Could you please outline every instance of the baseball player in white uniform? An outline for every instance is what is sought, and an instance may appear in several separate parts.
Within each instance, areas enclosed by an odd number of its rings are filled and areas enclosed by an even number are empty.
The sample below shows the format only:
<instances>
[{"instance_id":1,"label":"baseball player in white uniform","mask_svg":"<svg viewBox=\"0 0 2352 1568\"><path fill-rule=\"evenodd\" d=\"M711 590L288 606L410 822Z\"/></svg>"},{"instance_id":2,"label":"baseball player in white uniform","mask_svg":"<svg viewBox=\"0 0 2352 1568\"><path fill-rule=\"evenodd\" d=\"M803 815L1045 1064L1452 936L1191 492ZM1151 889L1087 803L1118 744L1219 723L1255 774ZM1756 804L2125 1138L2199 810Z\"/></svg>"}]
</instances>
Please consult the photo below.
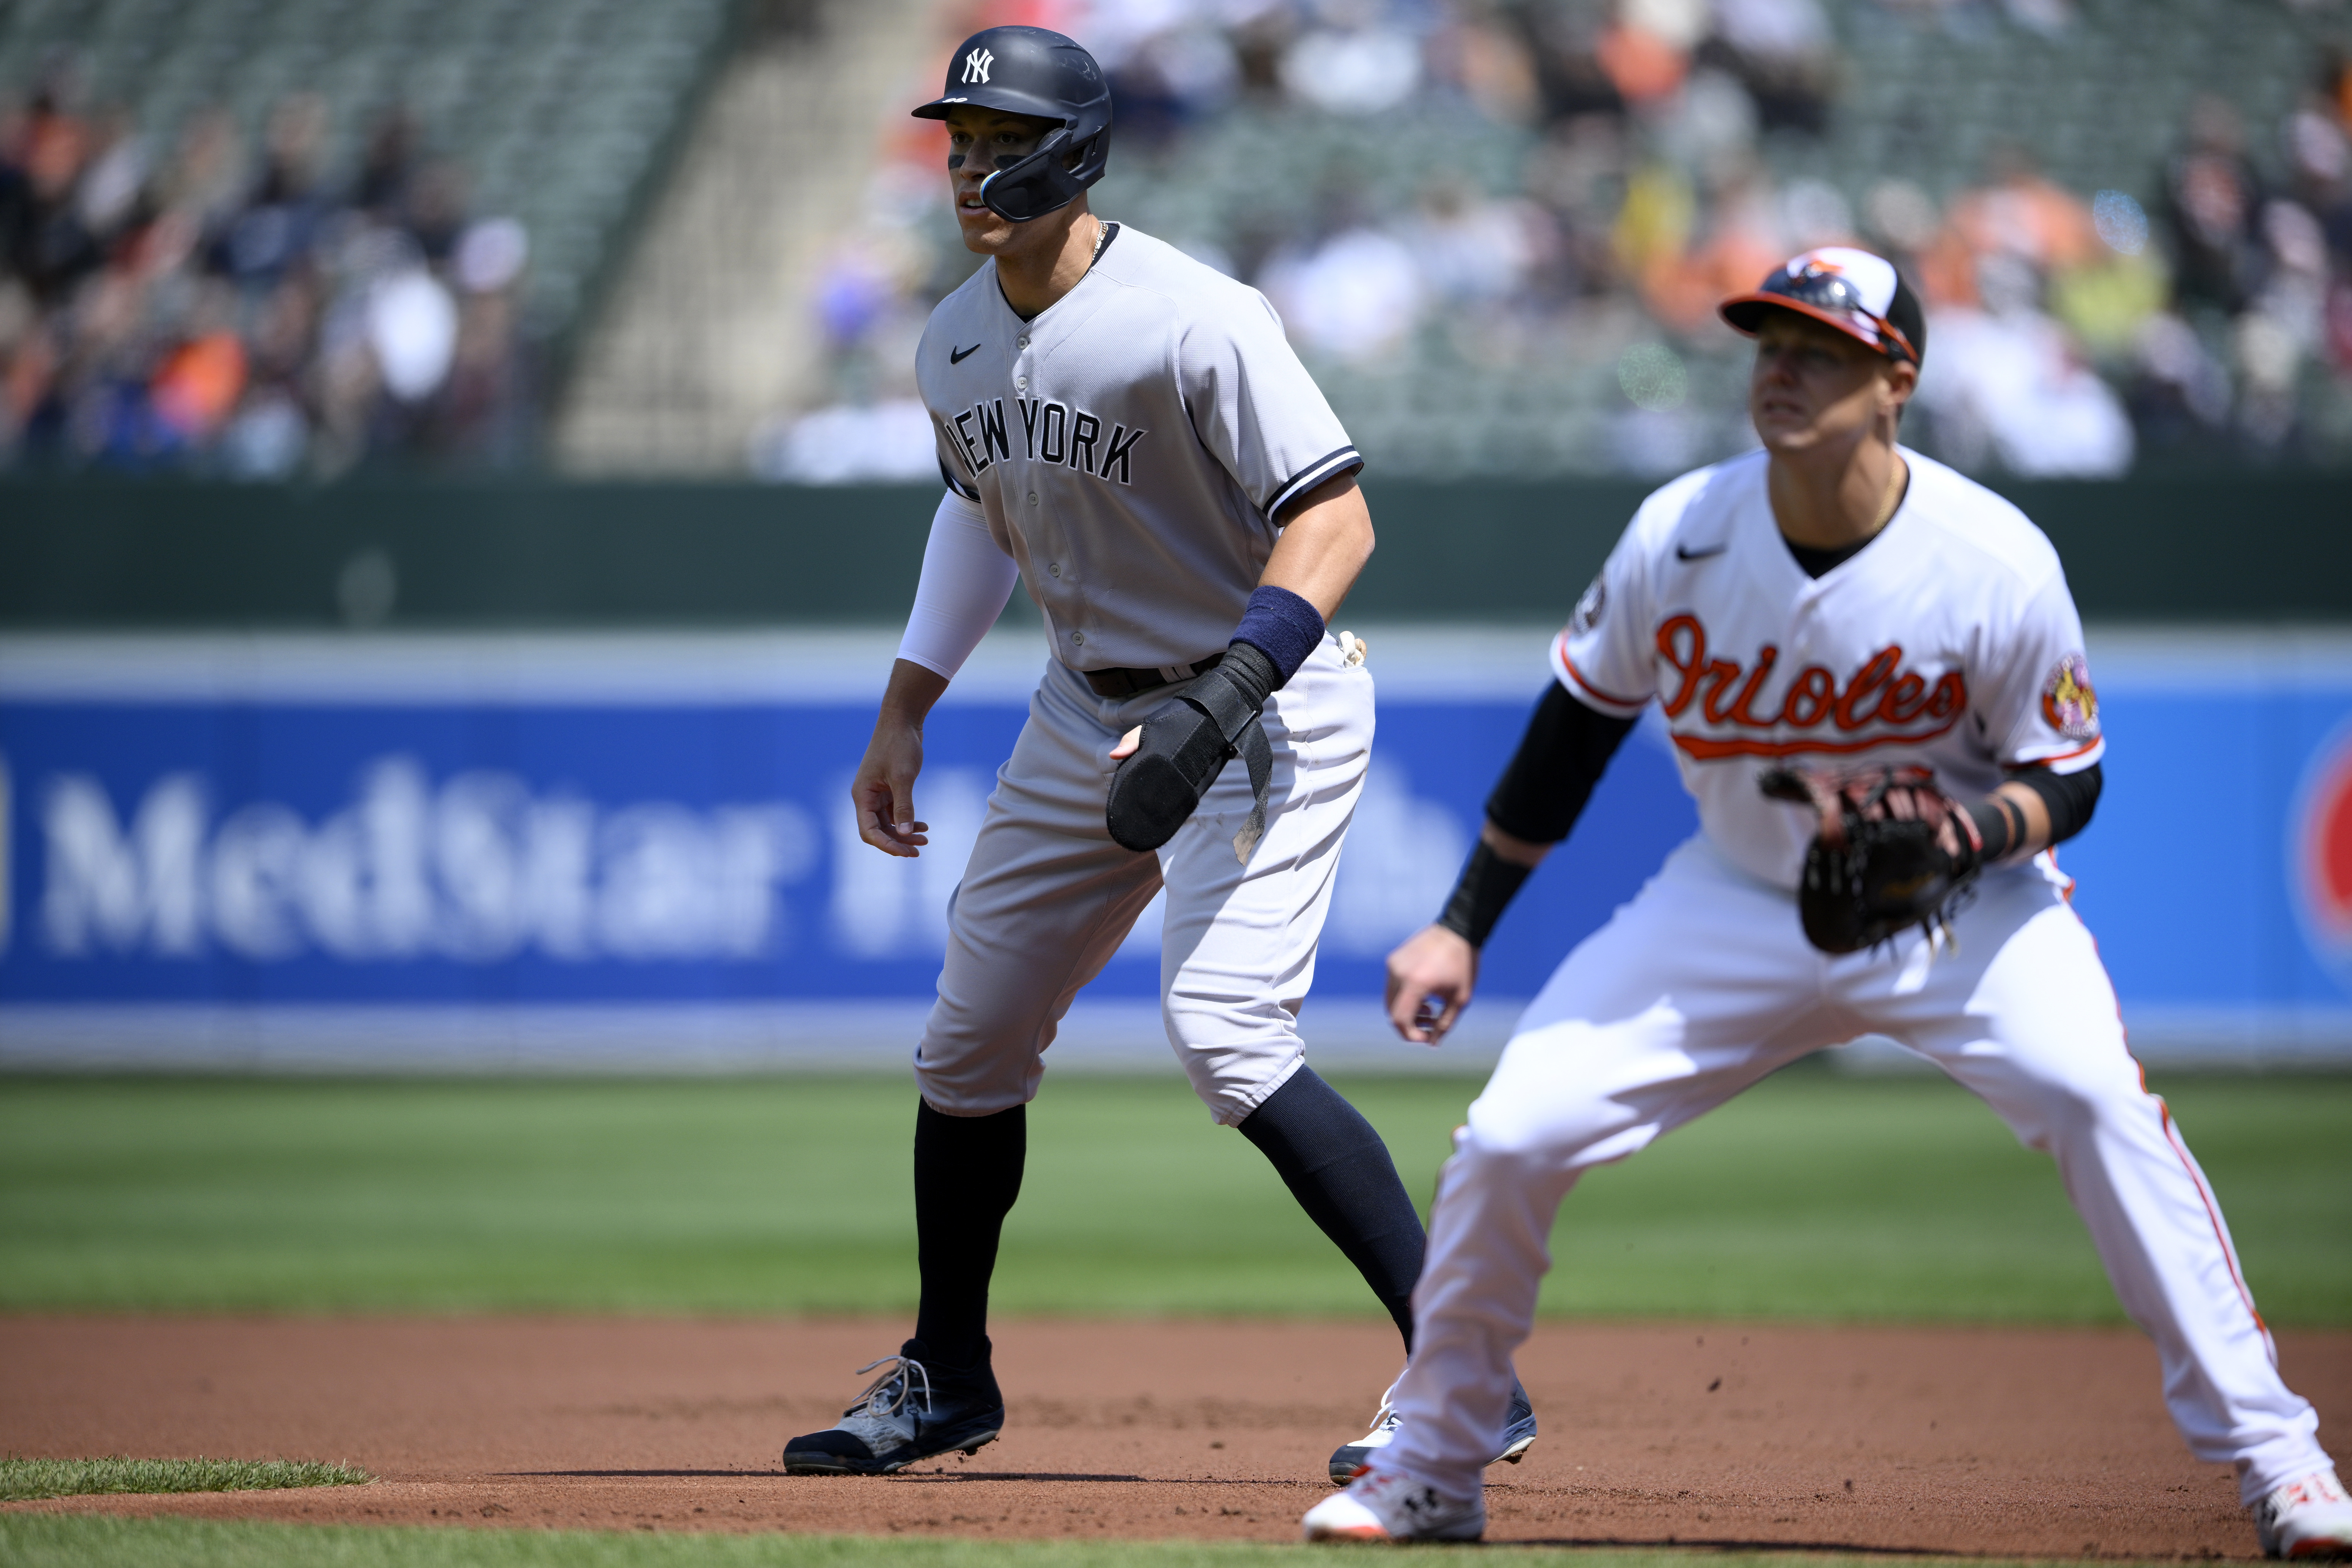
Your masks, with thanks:
<instances>
[{"instance_id":1,"label":"baseball player in white uniform","mask_svg":"<svg viewBox=\"0 0 2352 1568\"><path fill-rule=\"evenodd\" d=\"M1052 652L951 904L948 953L915 1063L920 1091L913 1159L922 1291L916 1331L836 1427L793 1439L783 1456L792 1473L880 1473L997 1436L1004 1409L989 1362L985 1303L1002 1223L1021 1184L1026 1107L1064 1013L1164 889L1161 997L1170 1043L1213 1119L1247 1135L1372 1288L1406 1336L1423 1241L1418 1215L1375 1131L1306 1065L1297 1020L1373 736L1373 687L1360 653L1326 626L1373 547L1372 525L1353 478L1362 461L1259 294L1150 237L1094 216L1085 198L1107 155L1110 95L1095 60L1067 37L1031 26L981 32L953 57L942 97L914 112L947 121L956 213L968 247L991 258L933 312L917 363L946 479L908 629L853 794L864 839L882 853L914 857L929 841L913 803L925 715L1003 610L1017 576L1041 610ZM1493 1458L1515 1458L1535 1434L1525 1412Z\"/></svg>"},{"instance_id":2,"label":"baseball player in white uniform","mask_svg":"<svg viewBox=\"0 0 2352 1568\"><path fill-rule=\"evenodd\" d=\"M1764 449L1681 477L1643 503L1551 652L1555 680L1488 806L1485 831L1445 914L1391 956L1390 1013L1405 1038L1434 1044L1473 994L1478 947L1528 871L1567 833L1618 741L1650 703L1659 705L1702 825L1628 905L1568 956L1528 1009L1443 1169L1416 1304L1416 1342L1394 1398L1400 1424L1359 1479L1305 1516L1309 1540L1473 1539L1484 1530L1479 1467L1505 1417L1514 1348L1529 1333L1556 1209L1587 1167L1624 1158L1802 1055L1870 1032L1893 1037L1983 1098L2027 1145L2053 1154L2126 1310L2157 1342L2169 1411L2197 1457L2232 1464L2272 1555L2338 1554L2352 1546L2352 1517L2306 1403L2284 1387L2211 1190L2126 1049L2114 991L2048 847L2081 828L2095 804L2104 744L2079 623L2055 551L2014 506L1895 439L1927 340L1917 302L1885 259L1836 247L1800 255L1722 313L1758 341L1749 409ZM1868 763L1925 767L1958 806L1938 836L1962 894L1883 941L1834 953L1810 943L1797 916L1831 824L1759 789L1772 769L1848 770Z\"/></svg>"}]
</instances>

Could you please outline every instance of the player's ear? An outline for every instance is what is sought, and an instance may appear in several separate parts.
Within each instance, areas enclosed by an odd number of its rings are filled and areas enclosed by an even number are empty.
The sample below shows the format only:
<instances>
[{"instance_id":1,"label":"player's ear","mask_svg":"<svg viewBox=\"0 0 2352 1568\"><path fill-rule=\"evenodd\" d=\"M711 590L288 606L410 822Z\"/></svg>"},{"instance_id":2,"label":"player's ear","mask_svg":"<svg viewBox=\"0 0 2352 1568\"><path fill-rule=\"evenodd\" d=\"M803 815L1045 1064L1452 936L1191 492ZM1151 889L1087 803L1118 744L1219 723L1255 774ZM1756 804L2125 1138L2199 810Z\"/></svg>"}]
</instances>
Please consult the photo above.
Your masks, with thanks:
<instances>
[{"instance_id":1,"label":"player's ear","mask_svg":"<svg viewBox=\"0 0 2352 1568\"><path fill-rule=\"evenodd\" d=\"M1889 401L1898 422L1904 410L1916 391L1919 371L1916 364L1906 360L1890 359L1882 373L1886 384Z\"/></svg>"}]
</instances>

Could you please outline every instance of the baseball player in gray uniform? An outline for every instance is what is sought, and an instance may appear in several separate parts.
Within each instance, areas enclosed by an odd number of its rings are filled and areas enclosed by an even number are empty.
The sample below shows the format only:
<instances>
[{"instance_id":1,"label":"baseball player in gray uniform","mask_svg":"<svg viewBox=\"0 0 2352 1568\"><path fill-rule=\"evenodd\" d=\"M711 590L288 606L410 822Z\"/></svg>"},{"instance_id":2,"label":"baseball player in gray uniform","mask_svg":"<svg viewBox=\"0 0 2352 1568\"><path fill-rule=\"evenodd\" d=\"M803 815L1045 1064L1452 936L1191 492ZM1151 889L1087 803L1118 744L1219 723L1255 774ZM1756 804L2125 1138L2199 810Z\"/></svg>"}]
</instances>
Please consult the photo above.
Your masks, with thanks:
<instances>
[{"instance_id":1,"label":"baseball player in gray uniform","mask_svg":"<svg viewBox=\"0 0 2352 1568\"><path fill-rule=\"evenodd\" d=\"M916 1331L834 1428L793 1439L782 1455L789 1473L879 1473L995 1439L1004 1420L984 1319L1000 1232L1023 1175L1024 1115L1061 1017L1164 887L1161 1000L1169 1040L1213 1119L1249 1136L1406 1333L1424 1242L1418 1216L1376 1131L1306 1065L1298 1027L1341 845L1363 783L1374 727L1371 676L1326 626L1372 550L1372 524L1353 479L1362 461L1259 294L1151 237L1093 216L1085 195L1106 162L1111 100L1096 60L1066 37L1030 26L982 31L950 60L943 96L913 112L947 122L951 190L966 247L991 258L936 309L918 351L919 385L937 429L944 481L910 619L853 794L863 838L881 853L913 857L929 843L914 803L925 716L1005 605L1017 575L1042 611L1051 654L952 901L945 967L918 1053L914 1173L921 1289ZM1523 1412L1497 1458L1516 1458L1535 1435Z\"/></svg>"}]
</instances>

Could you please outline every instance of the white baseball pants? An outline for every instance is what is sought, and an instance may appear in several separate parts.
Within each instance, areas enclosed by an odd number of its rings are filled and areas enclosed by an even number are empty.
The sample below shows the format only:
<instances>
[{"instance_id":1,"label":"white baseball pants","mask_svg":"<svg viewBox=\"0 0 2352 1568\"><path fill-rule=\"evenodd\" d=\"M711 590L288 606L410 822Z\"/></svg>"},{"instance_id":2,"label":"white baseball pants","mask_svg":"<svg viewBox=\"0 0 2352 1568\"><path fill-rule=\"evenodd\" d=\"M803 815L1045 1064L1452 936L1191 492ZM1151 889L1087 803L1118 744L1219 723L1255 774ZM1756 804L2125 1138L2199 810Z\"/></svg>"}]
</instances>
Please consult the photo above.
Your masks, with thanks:
<instances>
[{"instance_id":1,"label":"white baseball pants","mask_svg":"<svg viewBox=\"0 0 2352 1568\"><path fill-rule=\"evenodd\" d=\"M1246 768L1230 763L1192 816L1157 855L1128 851L1109 838L1104 815L1116 741L1174 694L1171 687L1120 701L1098 698L1076 673L1050 661L1013 753L1002 769L950 914L947 956L915 1065L924 1100L947 1115L984 1116L1033 1100L1044 1074L1043 1055L1076 993L1098 973L1163 883L1166 889L1160 986L1166 1032L1196 1091L1220 1124L1238 1124L1295 1072L1305 1057L1296 1018L1309 989L1342 841L1364 781L1375 724L1372 679L1328 637L1265 710L1274 760L1265 835L1244 866L1233 847L1254 803Z\"/></svg>"},{"instance_id":2,"label":"white baseball pants","mask_svg":"<svg viewBox=\"0 0 2352 1568\"><path fill-rule=\"evenodd\" d=\"M2043 862L1990 873L1956 923L1957 952L1909 931L1889 950L1831 958L1805 942L1790 894L1752 880L1700 837L1681 845L1635 899L1569 955L1528 1008L1440 1175L1424 1271L1415 1292L1416 1348L1395 1396L1402 1428L1380 1462L1459 1498L1473 1495L1505 1426L1514 1351L1530 1332L1557 1208L1584 1169L1624 1158L1802 1055L1870 1032L1888 1036L1927 1058L1988 1102L2026 1146L2053 1154L2126 1311L2157 1343L2170 1414L2199 1458L2237 1464L2246 1500L2326 1465L2312 1407L2283 1384L2213 1194L2168 1113L2127 1053L2112 985L2055 870Z\"/></svg>"}]
</instances>

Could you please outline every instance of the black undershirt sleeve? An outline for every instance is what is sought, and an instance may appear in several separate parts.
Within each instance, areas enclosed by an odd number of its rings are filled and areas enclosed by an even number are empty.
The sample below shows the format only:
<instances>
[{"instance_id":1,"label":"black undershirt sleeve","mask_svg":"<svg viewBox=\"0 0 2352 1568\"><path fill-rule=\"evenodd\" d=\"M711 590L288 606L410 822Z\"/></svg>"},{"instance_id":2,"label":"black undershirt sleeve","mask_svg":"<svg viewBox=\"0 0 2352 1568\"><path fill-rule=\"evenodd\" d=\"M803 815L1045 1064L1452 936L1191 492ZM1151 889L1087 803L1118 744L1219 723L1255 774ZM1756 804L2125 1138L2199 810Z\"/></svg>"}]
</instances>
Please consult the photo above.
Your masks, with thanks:
<instances>
[{"instance_id":1,"label":"black undershirt sleeve","mask_svg":"<svg viewBox=\"0 0 2352 1568\"><path fill-rule=\"evenodd\" d=\"M1567 837L1610 760L1635 721L1600 714L1555 684L1538 703L1518 749L1486 803L1486 816L1500 831L1530 842L1551 844ZM1475 846L1437 923L1458 933L1475 947L1483 946L1501 914L1532 870L1503 859L1483 840Z\"/></svg>"},{"instance_id":2,"label":"black undershirt sleeve","mask_svg":"<svg viewBox=\"0 0 2352 1568\"><path fill-rule=\"evenodd\" d=\"M1486 804L1486 816L1506 833L1531 842L1549 844L1566 839L1608 763L1636 721L1604 715L1576 699L1555 682L1538 703L1517 752Z\"/></svg>"},{"instance_id":3,"label":"black undershirt sleeve","mask_svg":"<svg viewBox=\"0 0 2352 1568\"><path fill-rule=\"evenodd\" d=\"M2012 781L2025 784L2042 799L2052 822L2052 845L2063 843L2080 833L2089 824L2103 787L2101 764L2095 763L2064 775L2039 766L2024 769L2011 775Z\"/></svg>"}]
</instances>

